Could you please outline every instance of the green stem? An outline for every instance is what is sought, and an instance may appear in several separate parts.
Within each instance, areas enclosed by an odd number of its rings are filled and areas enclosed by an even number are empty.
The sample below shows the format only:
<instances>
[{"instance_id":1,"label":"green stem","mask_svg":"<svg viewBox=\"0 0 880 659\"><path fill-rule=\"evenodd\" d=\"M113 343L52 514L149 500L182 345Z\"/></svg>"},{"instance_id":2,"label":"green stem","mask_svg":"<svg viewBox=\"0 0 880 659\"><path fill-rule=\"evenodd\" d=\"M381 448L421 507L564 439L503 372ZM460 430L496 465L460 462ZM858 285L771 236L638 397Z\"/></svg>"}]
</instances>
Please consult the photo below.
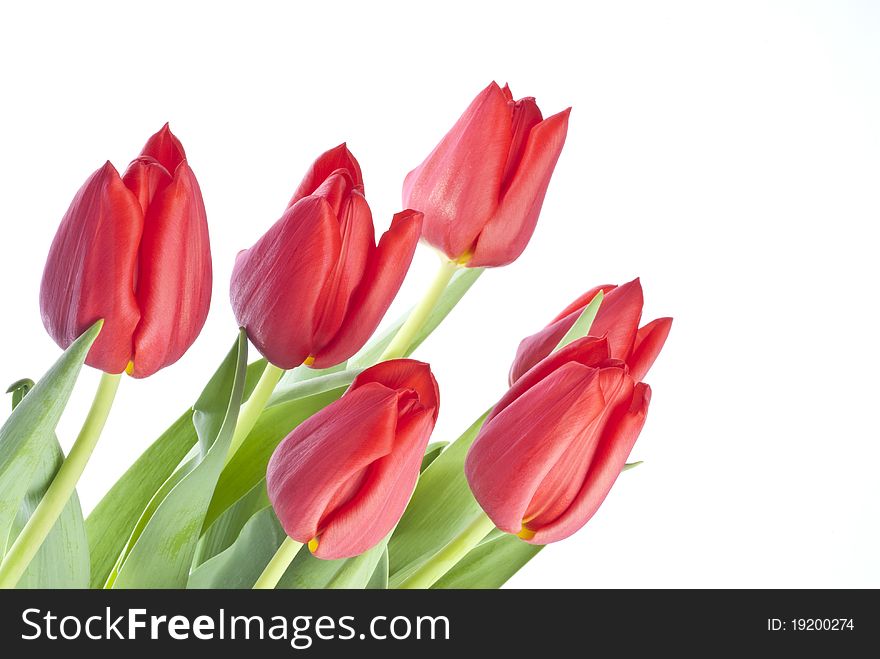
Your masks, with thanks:
<instances>
[{"instance_id":1,"label":"green stem","mask_svg":"<svg viewBox=\"0 0 880 659\"><path fill-rule=\"evenodd\" d=\"M34 512L16 539L0 565L0 588L13 588L18 582L49 533L73 493L103 430L119 385L121 374L111 374L103 373L94 400L80 432L67 456Z\"/></svg>"},{"instance_id":2,"label":"green stem","mask_svg":"<svg viewBox=\"0 0 880 659\"><path fill-rule=\"evenodd\" d=\"M241 408L226 459L227 464L236 453L255 425L274 389L285 371L268 362L259 380L250 396Z\"/></svg>"},{"instance_id":3,"label":"green stem","mask_svg":"<svg viewBox=\"0 0 880 659\"><path fill-rule=\"evenodd\" d=\"M296 556L303 545L287 536L284 541L278 549L254 585L252 589L274 589L281 578Z\"/></svg>"},{"instance_id":4,"label":"green stem","mask_svg":"<svg viewBox=\"0 0 880 659\"><path fill-rule=\"evenodd\" d=\"M444 258L433 281L420 301L412 311L384 351L378 361L382 361L404 357L416 336L433 310L453 276L460 266L455 262L449 261Z\"/></svg>"},{"instance_id":5,"label":"green stem","mask_svg":"<svg viewBox=\"0 0 880 659\"><path fill-rule=\"evenodd\" d=\"M430 588L473 549L495 528L493 522L481 511L476 518L455 537L397 586L401 589L409 589Z\"/></svg>"}]
</instances>

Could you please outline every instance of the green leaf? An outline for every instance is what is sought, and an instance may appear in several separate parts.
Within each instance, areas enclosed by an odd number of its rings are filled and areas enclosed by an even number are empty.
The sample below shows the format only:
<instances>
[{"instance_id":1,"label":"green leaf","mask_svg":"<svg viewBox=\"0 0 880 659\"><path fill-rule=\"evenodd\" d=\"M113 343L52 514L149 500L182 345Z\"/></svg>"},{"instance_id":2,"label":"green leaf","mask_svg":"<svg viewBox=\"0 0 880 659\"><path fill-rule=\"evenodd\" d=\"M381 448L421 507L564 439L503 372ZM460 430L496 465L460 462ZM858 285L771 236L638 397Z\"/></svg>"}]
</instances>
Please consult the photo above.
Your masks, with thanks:
<instances>
[{"instance_id":1,"label":"green leaf","mask_svg":"<svg viewBox=\"0 0 880 659\"><path fill-rule=\"evenodd\" d=\"M467 292L484 271L484 268L460 268L455 274L441 296L437 304L425 324L415 337L408 351L407 356L413 353L421 344L441 323ZM362 368L374 364L379 358L409 315L409 310L349 361L349 368Z\"/></svg>"},{"instance_id":2,"label":"green leaf","mask_svg":"<svg viewBox=\"0 0 880 659\"><path fill-rule=\"evenodd\" d=\"M554 349L554 352L578 339L587 336L598 312L604 296L603 292L600 290L583 310L574 324L563 337Z\"/></svg>"},{"instance_id":3,"label":"green leaf","mask_svg":"<svg viewBox=\"0 0 880 659\"><path fill-rule=\"evenodd\" d=\"M87 588L89 583L89 553L82 512L78 497L75 491L15 587L21 589L48 588ZM64 458L63 450L53 432L53 440L47 445L34 479L22 502L9 536L11 542L17 537L44 496ZM13 411L34 386L33 380L23 379L13 384L6 392L13 394L12 401Z\"/></svg>"},{"instance_id":4,"label":"green leaf","mask_svg":"<svg viewBox=\"0 0 880 659\"><path fill-rule=\"evenodd\" d=\"M224 550L206 561L192 572L187 587L191 589L214 588L248 589L252 587L285 538L285 534L278 521L271 507L265 507L250 517L235 541Z\"/></svg>"},{"instance_id":5,"label":"green leaf","mask_svg":"<svg viewBox=\"0 0 880 659\"><path fill-rule=\"evenodd\" d=\"M14 410L24 397L35 385L34 381L28 378L24 378L17 381L10 385L5 393L12 393L12 410Z\"/></svg>"},{"instance_id":6,"label":"green leaf","mask_svg":"<svg viewBox=\"0 0 880 659\"><path fill-rule=\"evenodd\" d=\"M430 464L441 454L444 449L448 446L449 442L443 441L437 441L429 444L426 448L420 468L420 473L425 471Z\"/></svg>"},{"instance_id":7,"label":"green leaf","mask_svg":"<svg viewBox=\"0 0 880 659\"><path fill-rule=\"evenodd\" d=\"M335 560L324 560L316 558L305 548L299 552L294 560L279 582L276 588L309 589L365 589L370 582L385 552L387 543L387 538L357 557Z\"/></svg>"},{"instance_id":8,"label":"green leaf","mask_svg":"<svg viewBox=\"0 0 880 659\"><path fill-rule=\"evenodd\" d=\"M389 581L392 588L396 586L467 527L470 522L483 513L470 491L464 473L464 462L468 450L488 415L488 410L464 434L451 444L428 466L420 477L414 493L406 510L389 542L390 576Z\"/></svg>"},{"instance_id":9,"label":"green leaf","mask_svg":"<svg viewBox=\"0 0 880 659\"><path fill-rule=\"evenodd\" d=\"M268 462L277 445L300 423L339 398L348 385L339 388L269 406L263 412L251 432L220 475L211 503L205 518L205 528L209 527L220 515L265 478Z\"/></svg>"},{"instance_id":10,"label":"green leaf","mask_svg":"<svg viewBox=\"0 0 880 659\"><path fill-rule=\"evenodd\" d=\"M381 557L376 566L374 573L365 587L367 589L388 589L389 563L389 557L387 545Z\"/></svg>"},{"instance_id":11,"label":"green leaf","mask_svg":"<svg viewBox=\"0 0 880 659\"><path fill-rule=\"evenodd\" d=\"M104 585L120 554L125 547L135 524L154 494L171 475L197 441L197 435L192 422L192 410L177 419L138 459L112 487L93 510L86 520L86 529L90 544L91 566L91 588L100 588Z\"/></svg>"},{"instance_id":12,"label":"green leaf","mask_svg":"<svg viewBox=\"0 0 880 659\"><path fill-rule=\"evenodd\" d=\"M161 501L148 507L149 519L138 527L130 540L113 583L113 588L180 588L186 586L193 558L211 496L224 464L241 403L246 377L247 338L242 329L234 346L194 406L193 423L199 438L200 453L178 472L183 476L172 476L173 483L167 488L160 488Z\"/></svg>"},{"instance_id":13,"label":"green leaf","mask_svg":"<svg viewBox=\"0 0 880 659\"><path fill-rule=\"evenodd\" d=\"M33 490L42 466L45 468L47 452L51 452L56 442L55 429L67 402L87 354L101 327L102 321L98 321L80 337L74 341L47 373L27 395L22 398L0 430L0 558L15 539L11 532L19 516L22 503Z\"/></svg>"},{"instance_id":14,"label":"green leaf","mask_svg":"<svg viewBox=\"0 0 880 659\"><path fill-rule=\"evenodd\" d=\"M540 545L531 545L510 534L493 532L432 586L435 589L498 589L512 576L544 548Z\"/></svg>"},{"instance_id":15,"label":"green leaf","mask_svg":"<svg viewBox=\"0 0 880 659\"><path fill-rule=\"evenodd\" d=\"M264 481L261 481L248 493L223 512L203 535L197 549L194 565L198 565L224 551L236 541L244 527L254 514L269 506L269 502Z\"/></svg>"}]
</instances>

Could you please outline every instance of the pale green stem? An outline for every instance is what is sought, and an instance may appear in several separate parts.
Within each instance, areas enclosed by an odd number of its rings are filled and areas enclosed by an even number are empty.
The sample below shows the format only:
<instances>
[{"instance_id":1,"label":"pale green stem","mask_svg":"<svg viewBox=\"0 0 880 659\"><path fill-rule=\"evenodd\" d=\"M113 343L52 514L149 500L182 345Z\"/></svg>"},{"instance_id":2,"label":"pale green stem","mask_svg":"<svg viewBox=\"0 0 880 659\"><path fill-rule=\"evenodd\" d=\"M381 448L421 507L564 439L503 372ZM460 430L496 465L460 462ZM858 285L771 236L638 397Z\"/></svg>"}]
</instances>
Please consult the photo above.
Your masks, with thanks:
<instances>
[{"instance_id":1,"label":"pale green stem","mask_svg":"<svg viewBox=\"0 0 880 659\"><path fill-rule=\"evenodd\" d=\"M422 328L425 322L432 312L453 276L461 265L443 258L442 262L432 283L393 338L379 359L381 361L400 358L406 355L416 335Z\"/></svg>"},{"instance_id":2,"label":"pale green stem","mask_svg":"<svg viewBox=\"0 0 880 659\"><path fill-rule=\"evenodd\" d=\"M69 452L37 507L0 564L0 588L13 588L18 582L49 533L72 495L103 430L119 385L121 374L111 374L103 373L92 404L81 430Z\"/></svg>"},{"instance_id":3,"label":"pale green stem","mask_svg":"<svg viewBox=\"0 0 880 659\"><path fill-rule=\"evenodd\" d=\"M254 427L266 404L283 374L284 370L268 362L251 395L241 408L226 459L227 464L235 454Z\"/></svg>"},{"instance_id":4,"label":"pale green stem","mask_svg":"<svg viewBox=\"0 0 880 659\"><path fill-rule=\"evenodd\" d=\"M278 549L254 585L252 589L274 589L285 572L292 562L303 545L287 536L284 541Z\"/></svg>"},{"instance_id":5,"label":"pale green stem","mask_svg":"<svg viewBox=\"0 0 880 659\"><path fill-rule=\"evenodd\" d=\"M478 516L454 538L443 547L398 586L401 589L423 589L430 588L444 575L448 572L474 548L495 528L493 522L481 511Z\"/></svg>"}]
</instances>

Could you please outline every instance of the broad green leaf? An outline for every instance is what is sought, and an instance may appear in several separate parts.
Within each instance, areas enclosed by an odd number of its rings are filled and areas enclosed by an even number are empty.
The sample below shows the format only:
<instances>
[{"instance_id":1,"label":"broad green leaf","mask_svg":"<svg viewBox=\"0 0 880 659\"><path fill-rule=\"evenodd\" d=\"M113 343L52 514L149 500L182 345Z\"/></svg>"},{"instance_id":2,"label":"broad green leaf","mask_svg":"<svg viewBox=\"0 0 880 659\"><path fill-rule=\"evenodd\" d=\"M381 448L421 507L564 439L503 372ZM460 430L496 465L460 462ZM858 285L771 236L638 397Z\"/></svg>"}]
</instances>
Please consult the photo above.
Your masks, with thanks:
<instances>
[{"instance_id":1,"label":"broad green leaf","mask_svg":"<svg viewBox=\"0 0 880 659\"><path fill-rule=\"evenodd\" d=\"M125 557L112 584L114 588L180 588L186 586L196 546L212 494L224 464L241 403L246 377L247 340L244 332L240 331L238 339L229 354L208 384L194 407L193 420L202 450L182 471L184 475L164 495L138 536L130 539Z\"/></svg>"},{"instance_id":2,"label":"broad green leaf","mask_svg":"<svg viewBox=\"0 0 880 659\"><path fill-rule=\"evenodd\" d=\"M387 539L355 558L332 560L323 560L315 558L305 547L300 551L277 585L278 589L288 588L297 589L364 589L370 583L378 565L384 554L387 544Z\"/></svg>"},{"instance_id":3,"label":"broad green leaf","mask_svg":"<svg viewBox=\"0 0 880 659\"><path fill-rule=\"evenodd\" d=\"M604 296L603 292L600 290L584 308L578 318L554 349L556 351L574 341L587 336L598 312Z\"/></svg>"},{"instance_id":4,"label":"broad green leaf","mask_svg":"<svg viewBox=\"0 0 880 659\"><path fill-rule=\"evenodd\" d=\"M269 506L269 502L264 480L255 486L244 496L223 512L203 535L199 542L194 565L199 565L224 551L234 543L249 520L258 512Z\"/></svg>"},{"instance_id":5,"label":"broad green leaf","mask_svg":"<svg viewBox=\"0 0 880 659\"><path fill-rule=\"evenodd\" d=\"M433 442L427 446L420 467L420 473L425 471L426 468L441 454L444 449L448 446L449 442L443 441L436 441L438 442Z\"/></svg>"},{"instance_id":6,"label":"broad green leaf","mask_svg":"<svg viewBox=\"0 0 880 659\"><path fill-rule=\"evenodd\" d=\"M198 441L198 436L192 421L193 409L189 408L157 439L142 454L105 495L86 520L86 528L90 543L91 567L91 588L101 588L106 582L108 576L126 545L139 518L158 489L167 481ZM266 364L263 358L249 365L245 385L245 398L250 395Z\"/></svg>"},{"instance_id":7,"label":"broad green leaf","mask_svg":"<svg viewBox=\"0 0 880 659\"><path fill-rule=\"evenodd\" d=\"M251 588L286 536L271 507L267 506L253 515L244 526L237 538L231 545L196 568L190 577L187 587L191 589L216 588L247 589Z\"/></svg>"},{"instance_id":8,"label":"broad green leaf","mask_svg":"<svg viewBox=\"0 0 880 659\"><path fill-rule=\"evenodd\" d=\"M47 588L87 588L89 583L89 553L81 507L75 491L19 581L16 587L20 589ZM30 517L45 494L64 458L63 451L53 433L53 441L47 445L34 479L22 502L10 535L10 541L15 539ZM8 389L13 395L12 400L13 410L34 386L32 380L20 380Z\"/></svg>"},{"instance_id":9,"label":"broad green leaf","mask_svg":"<svg viewBox=\"0 0 880 659\"><path fill-rule=\"evenodd\" d=\"M470 522L482 512L471 492L465 478L463 466L467 452L485 420L488 412L482 416L460 437L446 448L425 470L420 477L412 498L389 543L390 573L390 586L395 587L434 554L467 527Z\"/></svg>"},{"instance_id":10,"label":"broad green leaf","mask_svg":"<svg viewBox=\"0 0 880 659\"><path fill-rule=\"evenodd\" d=\"M498 589L524 565L541 551L544 546L528 544L514 535L494 531L431 587L437 589Z\"/></svg>"},{"instance_id":11,"label":"broad green leaf","mask_svg":"<svg viewBox=\"0 0 880 659\"><path fill-rule=\"evenodd\" d=\"M461 268L455 274L443 293L424 326L415 337L408 351L407 356L413 353L421 344L441 323L467 292L484 271L484 268ZM369 366L375 363L408 317L410 312L408 311L371 342L349 361L349 368L361 368Z\"/></svg>"},{"instance_id":12,"label":"broad green leaf","mask_svg":"<svg viewBox=\"0 0 880 659\"><path fill-rule=\"evenodd\" d=\"M376 566L374 573L365 587L367 589L388 589L389 559L387 545L381 557Z\"/></svg>"},{"instance_id":13,"label":"broad green leaf","mask_svg":"<svg viewBox=\"0 0 880 659\"><path fill-rule=\"evenodd\" d=\"M87 354L101 327L99 320L72 344L29 393L20 402L0 429L0 558L14 539L10 532L18 517L22 503L33 488L48 451L56 444L55 428L68 401L73 387Z\"/></svg>"},{"instance_id":14,"label":"broad green leaf","mask_svg":"<svg viewBox=\"0 0 880 659\"><path fill-rule=\"evenodd\" d=\"M135 524L154 494L171 475L198 440L192 421L191 409L179 418L152 444L111 488L86 519L86 529L90 544L91 566L91 588L100 588L104 585L120 554L125 547Z\"/></svg>"},{"instance_id":15,"label":"broad green leaf","mask_svg":"<svg viewBox=\"0 0 880 659\"><path fill-rule=\"evenodd\" d=\"M220 475L211 503L205 518L206 529L226 510L265 478L268 462L275 448L297 425L340 397L347 387L342 387L300 399L296 399L267 407L262 414L251 432Z\"/></svg>"}]
</instances>

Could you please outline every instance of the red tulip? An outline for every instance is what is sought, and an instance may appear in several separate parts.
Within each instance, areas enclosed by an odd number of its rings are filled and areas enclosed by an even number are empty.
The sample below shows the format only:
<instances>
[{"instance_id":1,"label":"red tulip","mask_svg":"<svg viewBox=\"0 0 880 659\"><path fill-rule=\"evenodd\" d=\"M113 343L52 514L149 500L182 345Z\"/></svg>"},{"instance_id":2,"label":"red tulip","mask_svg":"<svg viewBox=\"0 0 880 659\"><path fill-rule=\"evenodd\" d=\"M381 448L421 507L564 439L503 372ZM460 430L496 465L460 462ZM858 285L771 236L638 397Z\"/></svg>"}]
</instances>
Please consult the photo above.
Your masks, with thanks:
<instances>
[{"instance_id":1,"label":"red tulip","mask_svg":"<svg viewBox=\"0 0 880 659\"><path fill-rule=\"evenodd\" d=\"M40 303L44 325L52 337L63 349L101 317L105 323L85 362L108 373L127 371L135 377L145 377L178 360L195 340L206 320L211 298L212 270L207 222L200 189L180 143L166 125L152 137L121 178L109 161L92 175L76 194L52 243L42 279Z\"/></svg>"},{"instance_id":2,"label":"red tulip","mask_svg":"<svg viewBox=\"0 0 880 659\"><path fill-rule=\"evenodd\" d=\"M494 81L478 95L458 121L419 167L408 174L403 185L403 205L421 210L425 215L423 234L427 242L441 251L450 259L472 267L499 266L512 262L523 252L534 231L548 185L566 137L570 108L544 120L534 98L528 97L515 101L508 87L501 88Z\"/></svg>"},{"instance_id":3,"label":"red tulip","mask_svg":"<svg viewBox=\"0 0 880 659\"><path fill-rule=\"evenodd\" d=\"M543 329L537 333L524 339L520 344L509 375L511 385L533 366L550 354L577 320L583 310L600 290L605 294L590 331L591 336L607 335L612 357L626 362L634 379L642 380L654 362L663 346L671 328L672 318L666 317L657 319L639 328L643 304L643 294L639 278L621 286L609 285L598 286L586 292L567 307Z\"/></svg>"},{"instance_id":4,"label":"red tulip","mask_svg":"<svg viewBox=\"0 0 880 659\"><path fill-rule=\"evenodd\" d=\"M644 423L650 398L650 387L634 380L621 360L613 359L608 338L585 337L569 344L544 360L516 381L492 411L470 449L465 464L465 472L474 496L499 530L517 534L531 544L545 544L566 538L586 524L602 503L620 473Z\"/></svg>"},{"instance_id":5,"label":"red tulip","mask_svg":"<svg viewBox=\"0 0 880 659\"><path fill-rule=\"evenodd\" d=\"M355 354L375 330L400 287L411 262L420 235L422 214L408 209L394 216L390 227L376 246L371 212L365 198L360 167L344 143L320 156L306 175L281 218L251 248L238 254L232 276L231 301L236 318L258 350L272 363L287 370L305 362L319 369L337 364Z\"/></svg>"},{"instance_id":6,"label":"red tulip","mask_svg":"<svg viewBox=\"0 0 880 659\"><path fill-rule=\"evenodd\" d=\"M291 538L309 546L315 556L325 559L347 558L360 554L375 545L393 529L405 509L416 483L423 454L438 415L439 393L436 382L427 364L409 359L381 362L358 375L344 396L300 424L276 449L268 465L267 484L269 498L284 529Z\"/></svg>"}]
</instances>

